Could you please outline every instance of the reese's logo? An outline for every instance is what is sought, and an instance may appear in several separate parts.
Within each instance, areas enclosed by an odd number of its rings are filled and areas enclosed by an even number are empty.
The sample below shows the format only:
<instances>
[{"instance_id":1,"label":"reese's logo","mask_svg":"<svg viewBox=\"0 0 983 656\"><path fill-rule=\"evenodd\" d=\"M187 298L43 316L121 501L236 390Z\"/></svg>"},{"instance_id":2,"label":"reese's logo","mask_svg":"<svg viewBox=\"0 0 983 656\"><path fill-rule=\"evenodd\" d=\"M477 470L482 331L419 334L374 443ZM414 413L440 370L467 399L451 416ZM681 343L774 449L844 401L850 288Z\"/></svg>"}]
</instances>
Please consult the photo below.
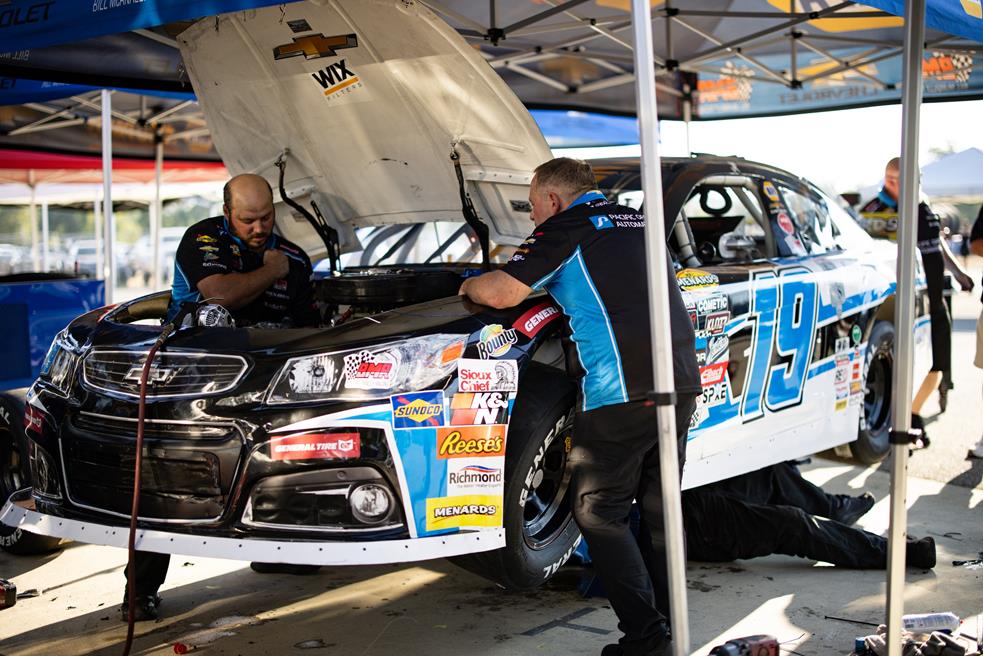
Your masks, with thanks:
<instances>
[{"instance_id":1,"label":"reese's logo","mask_svg":"<svg viewBox=\"0 0 983 656\"><path fill-rule=\"evenodd\" d=\"M326 57L332 57L337 55L337 50L358 47L356 34L338 35L326 37L322 34L312 34L294 38L291 43L285 44L275 47L273 51L275 60L286 59L303 55L308 60Z\"/></svg>"},{"instance_id":2,"label":"reese's logo","mask_svg":"<svg viewBox=\"0 0 983 656\"><path fill-rule=\"evenodd\" d=\"M488 426L469 426L442 428L437 429L438 458L442 459L463 457L486 456L503 456L505 452L505 445L506 425L490 425Z\"/></svg>"}]
</instances>

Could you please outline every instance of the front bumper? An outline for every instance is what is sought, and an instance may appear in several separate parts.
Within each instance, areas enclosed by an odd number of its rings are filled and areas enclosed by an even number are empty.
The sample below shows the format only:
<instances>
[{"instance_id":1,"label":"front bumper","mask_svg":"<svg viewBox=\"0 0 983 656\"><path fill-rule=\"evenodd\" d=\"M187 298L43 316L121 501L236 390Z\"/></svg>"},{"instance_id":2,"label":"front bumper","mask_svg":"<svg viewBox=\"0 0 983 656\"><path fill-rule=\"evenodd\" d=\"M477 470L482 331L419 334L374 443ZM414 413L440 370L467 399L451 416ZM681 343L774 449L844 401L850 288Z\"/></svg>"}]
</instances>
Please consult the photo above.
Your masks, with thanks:
<instances>
[{"instance_id":1,"label":"front bumper","mask_svg":"<svg viewBox=\"0 0 983 656\"><path fill-rule=\"evenodd\" d=\"M350 542L296 539L285 539L208 537L150 529L136 529L135 548L144 551L263 562L324 565L361 565L419 561L491 550L505 546L504 528L419 538L368 542ZM0 522L34 533L89 543L125 548L129 545L127 528L47 515L37 511L29 488L13 494L0 513Z\"/></svg>"}]
</instances>

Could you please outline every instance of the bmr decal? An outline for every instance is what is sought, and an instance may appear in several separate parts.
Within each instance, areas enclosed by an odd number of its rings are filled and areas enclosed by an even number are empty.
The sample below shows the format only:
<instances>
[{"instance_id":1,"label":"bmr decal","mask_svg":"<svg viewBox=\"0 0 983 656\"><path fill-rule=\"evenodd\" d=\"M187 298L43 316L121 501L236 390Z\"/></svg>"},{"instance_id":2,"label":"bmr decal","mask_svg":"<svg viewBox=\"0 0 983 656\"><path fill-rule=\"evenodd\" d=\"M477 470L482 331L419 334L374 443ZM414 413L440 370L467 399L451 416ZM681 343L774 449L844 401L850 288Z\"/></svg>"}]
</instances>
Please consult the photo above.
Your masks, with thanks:
<instances>
[{"instance_id":1,"label":"bmr decal","mask_svg":"<svg viewBox=\"0 0 983 656\"><path fill-rule=\"evenodd\" d=\"M292 43L276 46L273 51L275 60L280 60L295 57L302 55L308 60L326 57L337 56L337 50L358 47L356 34L338 35L325 37L322 33L293 38Z\"/></svg>"}]
</instances>

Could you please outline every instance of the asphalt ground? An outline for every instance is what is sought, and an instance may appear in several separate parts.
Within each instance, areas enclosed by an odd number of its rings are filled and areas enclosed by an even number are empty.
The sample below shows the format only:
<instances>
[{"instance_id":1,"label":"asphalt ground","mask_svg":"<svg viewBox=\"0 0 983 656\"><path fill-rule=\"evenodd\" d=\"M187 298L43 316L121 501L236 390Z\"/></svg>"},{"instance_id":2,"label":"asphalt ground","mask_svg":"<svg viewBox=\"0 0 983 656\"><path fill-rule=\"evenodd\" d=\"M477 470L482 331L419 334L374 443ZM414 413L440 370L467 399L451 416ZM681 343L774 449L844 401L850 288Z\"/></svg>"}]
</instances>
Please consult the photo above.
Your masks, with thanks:
<instances>
[{"instance_id":1,"label":"asphalt ground","mask_svg":"<svg viewBox=\"0 0 983 656\"><path fill-rule=\"evenodd\" d=\"M325 568L311 576L259 575L242 562L175 556L165 585L161 620L138 624L133 655L171 655L178 641L208 655L293 654L383 656L482 654L493 655L594 654L617 637L616 618L603 598L584 598L576 588L589 571L576 566L564 567L544 589L511 595L443 560L400 566ZM961 631L983 636L983 568L953 565L953 561L978 558L983 547L983 461L964 459L967 450L983 432L983 371L972 367L975 321L979 311L978 295L960 294L954 302L954 383L947 412L936 417L937 405L926 408L933 445L911 457L908 482L909 534L936 538L940 561L933 571L907 570L905 612L953 611L965 620ZM707 654L712 646L741 635L768 633L782 641L782 653L815 656L850 653L854 637L874 631L859 622L878 623L884 618L885 572L848 570L781 555L721 565L689 562L687 572L692 654ZM122 596L125 550L72 543L57 553L23 558L0 552L0 578L12 579L21 593L35 591L0 613L0 656L120 655L126 632L116 609ZM885 467L861 467L840 460L817 456L803 473L832 493L872 492L879 501L859 525L882 535L888 530L889 477Z\"/></svg>"}]
</instances>

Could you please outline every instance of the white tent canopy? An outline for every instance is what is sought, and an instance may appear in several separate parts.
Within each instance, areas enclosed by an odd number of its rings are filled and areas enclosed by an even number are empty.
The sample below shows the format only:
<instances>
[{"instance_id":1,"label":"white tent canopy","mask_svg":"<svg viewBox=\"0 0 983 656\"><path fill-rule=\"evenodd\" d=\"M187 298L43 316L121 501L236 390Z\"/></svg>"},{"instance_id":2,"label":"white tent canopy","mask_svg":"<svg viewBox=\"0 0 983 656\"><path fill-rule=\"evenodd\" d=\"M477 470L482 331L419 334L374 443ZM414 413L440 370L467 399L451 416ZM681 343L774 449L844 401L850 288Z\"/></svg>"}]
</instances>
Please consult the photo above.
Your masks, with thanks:
<instances>
[{"instance_id":1,"label":"white tent canopy","mask_svg":"<svg viewBox=\"0 0 983 656\"><path fill-rule=\"evenodd\" d=\"M103 188L102 183L38 183L35 188L35 202L56 205L82 203L89 203L102 198ZM200 196L218 197L221 193L223 182L166 183L161 185L160 196L162 200ZM113 201L132 201L150 203L155 200L155 185L151 183L118 183L113 185ZM23 184L0 185L0 205L28 205L32 202L30 186Z\"/></svg>"},{"instance_id":2,"label":"white tent canopy","mask_svg":"<svg viewBox=\"0 0 983 656\"><path fill-rule=\"evenodd\" d=\"M959 200L963 202L983 201L983 151L977 148L972 148L943 157L921 168L922 175L921 182L922 191L933 199Z\"/></svg>"}]
</instances>

